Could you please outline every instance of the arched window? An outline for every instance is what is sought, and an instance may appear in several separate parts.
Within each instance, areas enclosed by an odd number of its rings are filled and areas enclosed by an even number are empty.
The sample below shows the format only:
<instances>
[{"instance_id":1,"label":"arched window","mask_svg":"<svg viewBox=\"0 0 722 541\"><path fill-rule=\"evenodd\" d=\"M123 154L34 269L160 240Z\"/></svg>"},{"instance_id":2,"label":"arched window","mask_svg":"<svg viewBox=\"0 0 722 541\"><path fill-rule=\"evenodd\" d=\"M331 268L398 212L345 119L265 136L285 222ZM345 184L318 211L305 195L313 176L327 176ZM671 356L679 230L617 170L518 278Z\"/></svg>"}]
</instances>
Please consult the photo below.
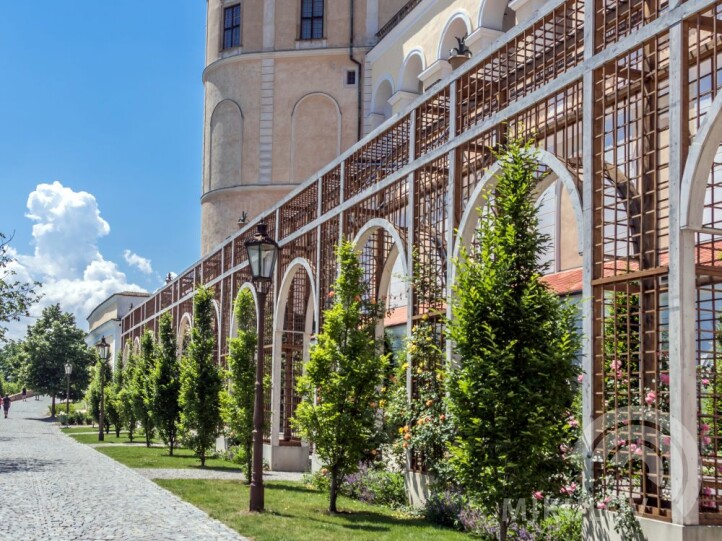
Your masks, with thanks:
<instances>
[{"instance_id":1,"label":"arched window","mask_svg":"<svg viewBox=\"0 0 722 541\"><path fill-rule=\"evenodd\" d=\"M301 0L300 40L322 39L324 34L324 0Z\"/></svg>"}]
</instances>

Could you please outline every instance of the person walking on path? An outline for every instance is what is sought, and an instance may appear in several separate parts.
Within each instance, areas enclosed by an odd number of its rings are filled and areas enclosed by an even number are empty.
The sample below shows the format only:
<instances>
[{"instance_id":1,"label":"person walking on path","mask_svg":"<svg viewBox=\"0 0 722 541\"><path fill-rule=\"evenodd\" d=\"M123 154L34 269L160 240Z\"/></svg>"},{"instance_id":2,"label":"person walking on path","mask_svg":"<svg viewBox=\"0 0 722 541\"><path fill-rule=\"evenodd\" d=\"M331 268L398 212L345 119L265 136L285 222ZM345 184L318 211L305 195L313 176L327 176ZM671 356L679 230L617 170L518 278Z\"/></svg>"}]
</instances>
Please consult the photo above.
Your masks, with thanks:
<instances>
[{"instance_id":1,"label":"person walking on path","mask_svg":"<svg viewBox=\"0 0 722 541\"><path fill-rule=\"evenodd\" d=\"M9 394L6 394L2 401L3 403L4 417L8 419L8 413L10 408L11 402L11 400Z\"/></svg>"},{"instance_id":2,"label":"person walking on path","mask_svg":"<svg viewBox=\"0 0 722 541\"><path fill-rule=\"evenodd\" d=\"M27 402L26 401L27 390L26 387L23 387L22 390L22 398L23 402Z\"/></svg>"}]
</instances>

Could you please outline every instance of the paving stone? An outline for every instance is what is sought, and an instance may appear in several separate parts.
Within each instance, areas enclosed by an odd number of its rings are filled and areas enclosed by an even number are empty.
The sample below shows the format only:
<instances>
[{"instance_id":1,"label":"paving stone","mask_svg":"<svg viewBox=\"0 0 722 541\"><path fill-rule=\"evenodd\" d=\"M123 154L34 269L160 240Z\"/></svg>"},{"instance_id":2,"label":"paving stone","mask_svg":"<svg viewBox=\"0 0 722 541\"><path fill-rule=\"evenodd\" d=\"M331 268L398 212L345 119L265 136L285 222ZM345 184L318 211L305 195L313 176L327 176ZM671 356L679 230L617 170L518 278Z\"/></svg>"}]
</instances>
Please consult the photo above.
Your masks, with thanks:
<instances>
[{"instance_id":1,"label":"paving stone","mask_svg":"<svg viewBox=\"0 0 722 541\"><path fill-rule=\"evenodd\" d=\"M245 539L197 508L181 500L143 476L63 434L56 425L44 420L49 402L44 399L39 401L13 402L8 419L0 419L0 538L22 539L26 541L185 541L241 541Z\"/></svg>"}]
</instances>

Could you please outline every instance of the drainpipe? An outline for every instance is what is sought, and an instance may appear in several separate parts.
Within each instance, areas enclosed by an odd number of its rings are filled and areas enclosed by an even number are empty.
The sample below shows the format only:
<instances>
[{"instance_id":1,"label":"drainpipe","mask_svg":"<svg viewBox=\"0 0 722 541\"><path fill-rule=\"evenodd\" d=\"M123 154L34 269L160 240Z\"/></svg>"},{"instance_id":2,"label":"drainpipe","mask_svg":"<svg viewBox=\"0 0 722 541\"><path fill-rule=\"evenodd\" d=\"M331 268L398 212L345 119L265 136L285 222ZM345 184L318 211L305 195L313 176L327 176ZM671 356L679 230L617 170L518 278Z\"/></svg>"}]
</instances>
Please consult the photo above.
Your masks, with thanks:
<instances>
[{"instance_id":1,"label":"drainpipe","mask_svg":"<svg viewBox=\"0 0 722 541\"><path fill-rule=\"evenodd\" d=\"M349 59L358 66L358 76L356 81L357 89L357 141L362 138L362 88L361 84L363 67L361 63L355 59L353 49L354 45L355 9L355 0L350 0L350 27L349 50Z\"/></svg>"}]
</instances>

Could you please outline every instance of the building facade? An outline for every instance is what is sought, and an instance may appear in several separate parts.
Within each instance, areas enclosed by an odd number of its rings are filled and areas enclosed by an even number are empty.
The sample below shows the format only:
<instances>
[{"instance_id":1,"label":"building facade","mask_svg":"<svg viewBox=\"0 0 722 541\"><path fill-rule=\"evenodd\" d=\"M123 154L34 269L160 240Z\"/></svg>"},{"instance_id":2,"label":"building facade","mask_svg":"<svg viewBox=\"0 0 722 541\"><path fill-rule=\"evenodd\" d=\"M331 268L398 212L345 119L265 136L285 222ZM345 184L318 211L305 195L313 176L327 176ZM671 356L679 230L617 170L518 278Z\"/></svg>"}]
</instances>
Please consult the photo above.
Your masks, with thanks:
<instances>
[{"instance_id":1,"label":"building facade","mask_svg":"<svg viewBox=\"0 0 722 541\"><path fill-rule=\"evenodd\" d=\"M122 334L122 318L132 311L134 307L142 304L150 297L150 293L134 292L120 292L112 295L97 306L86 318L89 330L85 339L87 346L93 348L104 338L110 347L110 360L113 371L118 366L117 362L122 362L123 347Z\"/></svg>"},{"instance_id":2,"label":"building facade","mask_svg":"<svg viewBox=\"0 0 722 541\"><path fill-rule=\"evenodd\" d=\"M706 541L720 538L722 499L722 354L719 333L722 317L722 188L720 177L722 134L722 2L711 0L634 0L472 1L412 0L381 26L363 61L363 130L369 132L270 207L257 209L256 216L123 319L123 338L135 339L146 329L157 329L159 314L170 310L181 334L192 321L192 292L201 282L213 288L217 302L218 361L224 363L228 337L233 336L232 303L240 288L251 287L243 242L254 234L256 223L265 222L281 247L272 294L267 298L266 368L273 381L267 397L269 456L303 445L289 423L297 401L292 385L307 358L312 335L318 331L336 269L332 249L341 237L350 238L358 248L372 297L388 299L395 267L408 276L413 268L411 253L417 251L423 268L452 296L455 277L454 258L463 246L471 246L478 217L494 188L497 152L510 137L533 140L540 169L539 203L543 225L554 237L546 280L559 294L582 291L584 346L583 415L586 479L601 489L631 502L650 540ZM449 308L423 305L406 289L406 329L411 330L415 318ZM585 539L617 539L603 517L589 523ZM447 48L463 29L471 54L444 56ZM289 4L296 27L304 21L295 3ZM271 1L263 3L276 14L262 19L270 24L281 17ZM274 58L273 93L286 90L276 75ZM269 157L281 146L280 134Z\"/></svg>"}]
</instances>

